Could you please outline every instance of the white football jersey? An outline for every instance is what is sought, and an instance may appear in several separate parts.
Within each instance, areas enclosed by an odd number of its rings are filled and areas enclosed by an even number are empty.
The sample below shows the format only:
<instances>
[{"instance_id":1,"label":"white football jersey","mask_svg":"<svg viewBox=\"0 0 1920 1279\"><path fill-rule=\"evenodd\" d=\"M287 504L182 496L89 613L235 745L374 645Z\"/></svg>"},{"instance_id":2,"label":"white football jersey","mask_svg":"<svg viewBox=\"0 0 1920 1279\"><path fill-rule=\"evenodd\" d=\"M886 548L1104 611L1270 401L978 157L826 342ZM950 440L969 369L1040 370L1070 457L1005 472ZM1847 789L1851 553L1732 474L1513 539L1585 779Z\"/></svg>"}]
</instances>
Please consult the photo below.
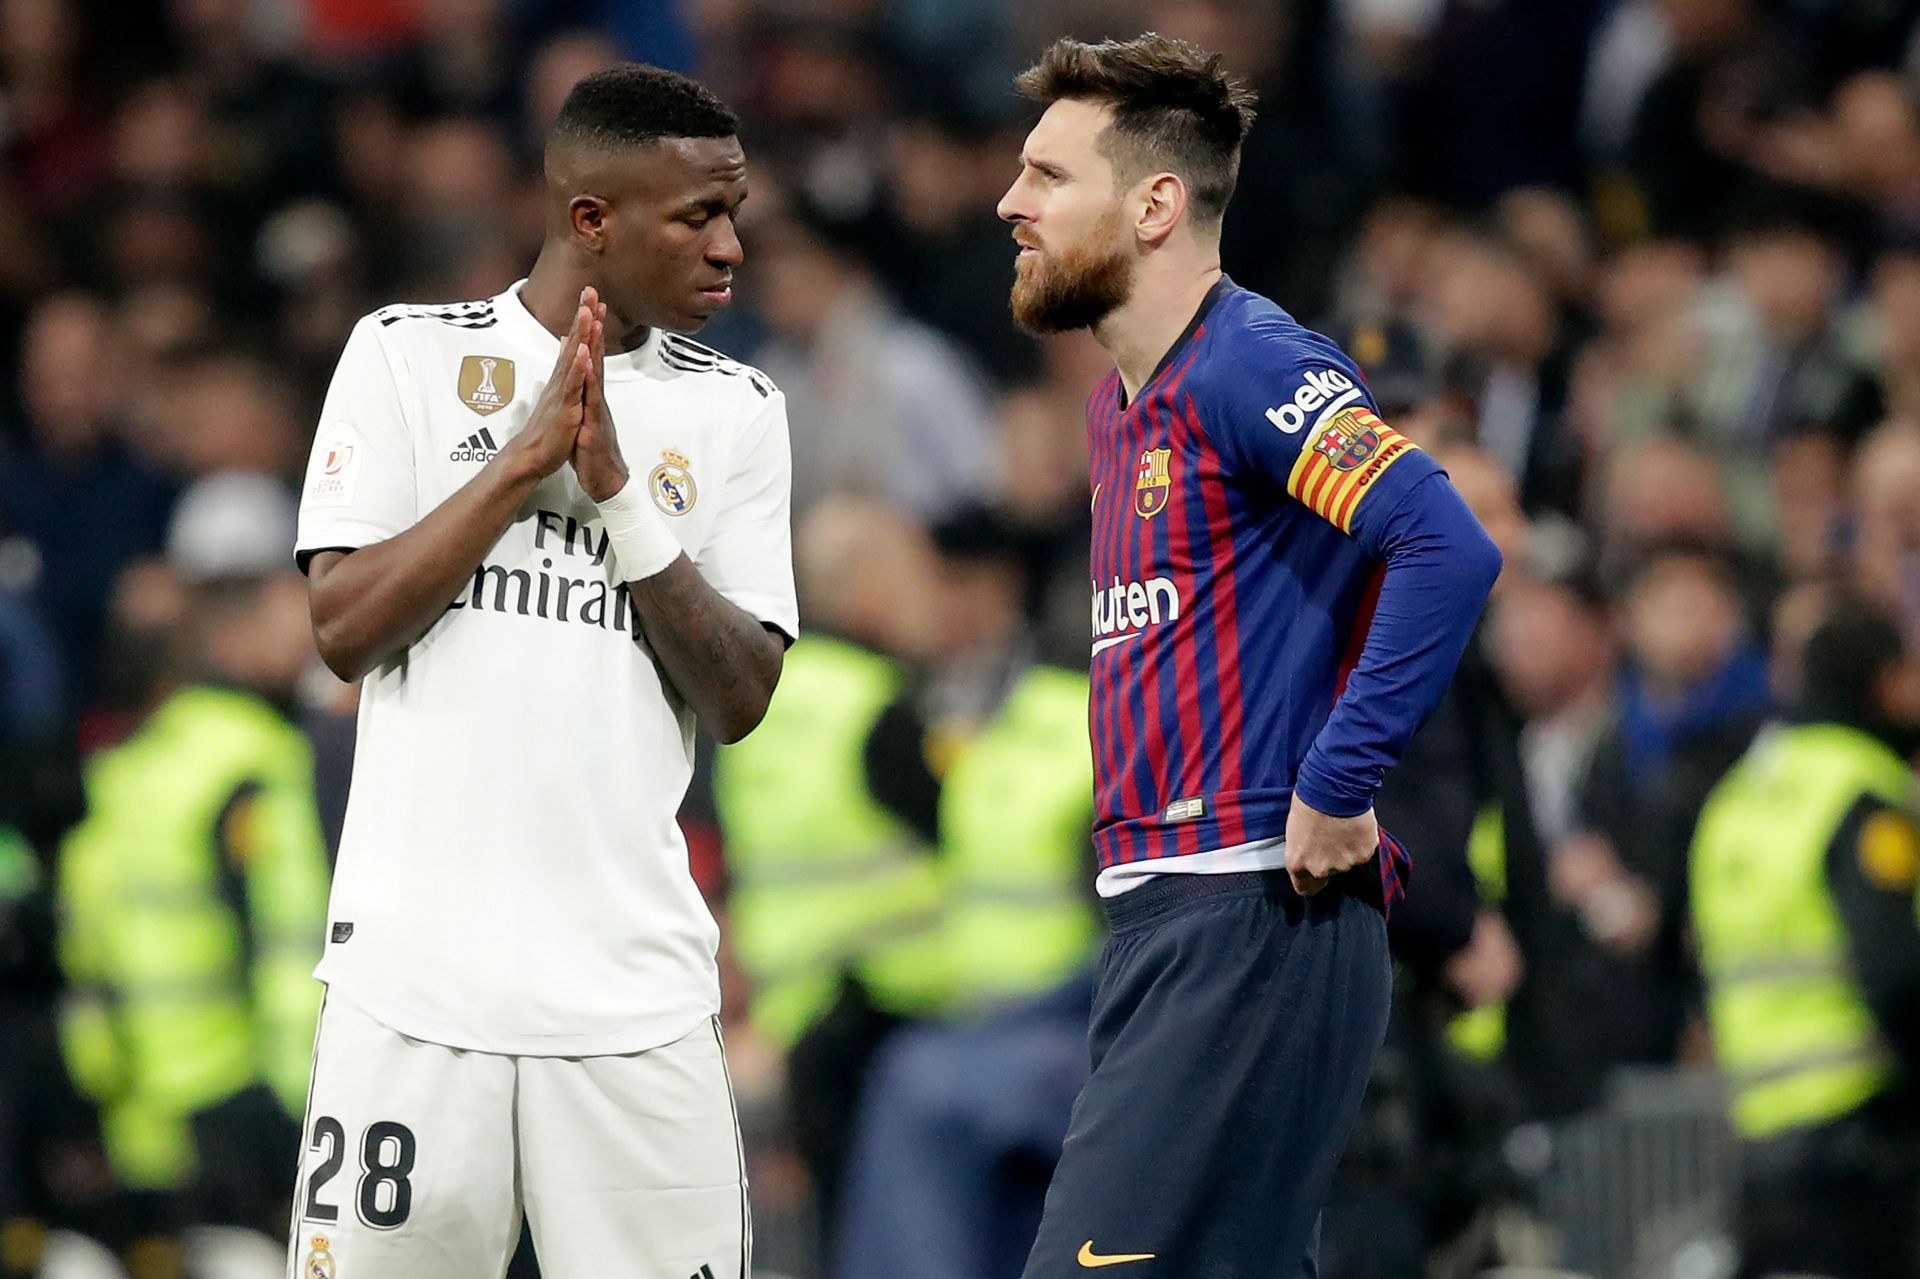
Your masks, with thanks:
<instances>
[{"instance_id":1,"label":"white football jersey","mask_svg":"<svg viewBox=\"0 0 1920 1279\"><path fill-rule=\"evenodd\" d=\"M669 687L638 629L594 505L567 465L541 483L436 623L363 681L352 785L331 900L329 938L317 975L399 1033L452 1047L526 1055L576 1056L636 1052L677 1040L718 1009L717 929L694 884L676 817L693 769L694 716ZM522 304L517 285L491 300L438 307L390 306L361 319L347 342L325 403L302 493L299 551L363 547L402 533L465 484L527 421L561 346ZM735 604L791 637L799 632L791 566L789 449L784 398L764 375L680 336L655 331L638 350L607 358L605 395L627 464L706 581Z\"/></svg>"}]
</instances>

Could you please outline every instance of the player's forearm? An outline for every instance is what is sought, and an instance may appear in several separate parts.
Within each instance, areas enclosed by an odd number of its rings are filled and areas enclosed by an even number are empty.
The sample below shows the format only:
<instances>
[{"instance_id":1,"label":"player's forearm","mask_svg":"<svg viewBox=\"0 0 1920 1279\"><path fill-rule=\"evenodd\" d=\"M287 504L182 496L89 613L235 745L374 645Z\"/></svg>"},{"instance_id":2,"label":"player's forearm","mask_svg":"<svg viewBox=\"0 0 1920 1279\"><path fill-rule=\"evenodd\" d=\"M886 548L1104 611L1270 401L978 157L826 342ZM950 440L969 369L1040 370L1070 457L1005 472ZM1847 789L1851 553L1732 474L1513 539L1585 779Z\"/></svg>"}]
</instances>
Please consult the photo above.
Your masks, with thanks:
<instances>
[{"instance_id":1,"label":"player's forearm","mask_svg":"<svg viewBox=\"0 0 1920 1279\"><path fill-rule=\"evenodd\" d=\"M724 744L740 740L763 719L783 664L784 645L760 621L718 593L683 554L662 571L627 584L642 633L675 688L713 735Z\"/></svg>"},{"instance_id":2,"label":"player's forearm","mask_svg":"<svg viewBox=\"0 0 1920 1279\"><path fill-rule=\"evenodd\" d=\"M444 612L510 523L540 477L511 450L501 452L470 481L415 525L392 538L343 555L338 552L316 556L309 568L309 598L316 645L327 666L344 680L355 681L417 640Z\"/></svg>"},{"instance_id":3,"label":"player's forearm","mask_svg":"<svg viewBox=\"0 0 1920 1279\"><path fill-rule=\"evenodd\" d=\"M1384 774L1442 698L1476 625L1502 562L1498 551L1446 478L1437 474L1424 481L1387 518L1377 540L1386 565L1374 616L1359 660L1338 702L1299 770L1294 790L1314 809L1336 816L1352 816L1369 810Z\"/></svg>"}]
</instances>

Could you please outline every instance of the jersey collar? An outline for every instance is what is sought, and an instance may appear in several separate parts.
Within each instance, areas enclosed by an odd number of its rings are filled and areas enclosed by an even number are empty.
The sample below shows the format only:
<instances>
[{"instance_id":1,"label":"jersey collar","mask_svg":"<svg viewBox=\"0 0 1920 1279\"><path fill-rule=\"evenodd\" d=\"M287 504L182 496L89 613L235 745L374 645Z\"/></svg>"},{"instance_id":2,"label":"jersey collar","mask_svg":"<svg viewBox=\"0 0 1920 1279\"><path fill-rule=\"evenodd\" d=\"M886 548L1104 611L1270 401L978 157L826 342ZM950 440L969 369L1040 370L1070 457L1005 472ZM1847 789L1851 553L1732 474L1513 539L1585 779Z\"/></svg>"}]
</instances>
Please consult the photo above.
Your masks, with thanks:
<instances>
[{"instance_id":1,"label":"jersey collar","mask_svg":"<svg viewBox=\"0 0 1920 1279\"><path fill-rule=\"evenodd\" d=\"M1234 285L1224 271L1205 295L1188 324L1157 364L1152 374L1142 386L1138 395L1129 400L1122 382L1118 390L1120 407L1124 410L1143 399L1189 343L1224 293Z\"/></svg>"},{"instance_id":2,"label":"jersey collar","mask_svg":"<svg viewBox=\"0 0 1920 1279\"><path fill-rule=\"evenodd\" d=\"M561 340L549 331L534 317L521 299L521 290L528 281L521 278L496 299L496 310L502 326L512 332L517 339L538 348L557 360ZM605 362L606 377L609 382L643 376L655 366L664 331L656 327L649 330L646 340L631 351L607 356Z\"/></svg>"}]
</instances>

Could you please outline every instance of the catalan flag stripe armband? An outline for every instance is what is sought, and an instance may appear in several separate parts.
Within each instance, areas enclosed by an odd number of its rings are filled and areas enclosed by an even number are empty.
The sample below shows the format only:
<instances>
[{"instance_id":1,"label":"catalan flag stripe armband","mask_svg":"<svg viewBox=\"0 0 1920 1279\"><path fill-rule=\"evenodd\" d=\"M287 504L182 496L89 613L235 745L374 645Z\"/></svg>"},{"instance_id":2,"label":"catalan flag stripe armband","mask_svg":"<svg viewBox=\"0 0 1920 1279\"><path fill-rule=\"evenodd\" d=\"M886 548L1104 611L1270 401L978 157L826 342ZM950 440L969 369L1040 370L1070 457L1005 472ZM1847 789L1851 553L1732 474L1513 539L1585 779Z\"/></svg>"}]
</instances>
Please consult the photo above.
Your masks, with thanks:
<instances>
[{"instance_id":1,"label":"catalan flag stripe armband","mask_svg":"<svg viewBox=\"0 0 1920 1279\"><path fill-rule=\"evenodd\" d=\"M1351 533L1353 517L1365 495L1392 466L1417 446L1387 425L1365 406L1356 406L1332 415L1307 437L1288 477L1287 492L1345 533Z\"/></svg>"}]
</instances>

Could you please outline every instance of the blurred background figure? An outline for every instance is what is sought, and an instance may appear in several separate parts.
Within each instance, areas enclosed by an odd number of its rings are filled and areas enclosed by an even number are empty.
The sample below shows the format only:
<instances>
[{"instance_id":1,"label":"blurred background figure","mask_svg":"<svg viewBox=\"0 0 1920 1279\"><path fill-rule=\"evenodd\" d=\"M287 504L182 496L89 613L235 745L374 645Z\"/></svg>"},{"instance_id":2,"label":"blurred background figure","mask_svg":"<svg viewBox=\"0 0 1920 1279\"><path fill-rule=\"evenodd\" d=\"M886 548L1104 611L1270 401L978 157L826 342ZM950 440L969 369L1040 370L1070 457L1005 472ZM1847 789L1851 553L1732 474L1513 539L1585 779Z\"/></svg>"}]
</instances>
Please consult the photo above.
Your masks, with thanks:
<instances>
[{"instance_id":1,"label":"blurred background figure","mask_svg":"<svg viewBox=\"0 0 1920 1279\"><path fill-rule=\"evenodd\" d=\"M42 565L34 587L72 668L75 696L86 697L99 667L102 622L114 581L130 560L159 550L173 494L167 481L127 446L118 416L123 392L111 354L111 315L98 300L76 293L50 297L35 310L25 337L19 385L28 436L0 473L0 495L13 528L37 548Z\"/></svg>"},{"instance_id":2,"label":"blurred background figure","mask_svg":"<svg viewBox=\"0 0 1920 1279\"><path fill-rule=\"evenodd\" d=\"M1102 928L1089 866L1093 765L1085 728L1090 691L1085 674L1038 662L1023 611L1029 584L1018 544L1004 519L972 507L934 526L934 594L940 646L915 715L912 751L923 763L944 899L937 962L947 982L937 1016L891 1035L874 1065L856 1128L846 1202L828 1273L848 1279L914 1274L929 1276L1019 1275L1038 1224L1050 1171L1059 1156L1074 1098L1086 1077L1085 1034L1093 996L1088 970Z\"/></svg>"},{"instance_id":3,"label":"blurred background figure","mask_svg":"<svg viewBox=\"0 0 1920 1279\"><path fill-rule=\"evenodd\" d=\"M1730 1088L1733 1122L1743 1142L1743 1198L1739 1232L1747 1274L1801 1273L1890 1277L1913 1272L1920 1170L1920 934L1915 888L1920 878L1920 833L1912 814L1911 752L1920 742L1920 668L1891 618L1870 606L1844 602L1831 608L1805 643L1799 697L1790 720L1770 725L1709 799L1692 848L1692 913L1700 948L1713 1046Z\"/></svg>"},{"instance_id":4,"label":"blurred background figure","mask_svg":"<svg viewBox=\"0 0 1920 1279\"><path fill-rule=\"evenodd\" d=\"M764 278L763 310L773 340L757 355L760 364L788 395L794 443L794 507L798 518L835 493L863 493L887 499L922 519L933 519L986 495L991 477L991 416L986 387L970 360L952 340L902 314L856 251L823 219L792 216L773 226L762 226L752 236Z\"/></svg>"},{"instance_id":5,"label":"blurred background figure","mask_svg":"<svg viewBox=\"0 0 1920 1279\"><path fill-rule=\"evenodd\" d=\"M61 957L70 987L63 1026L68 1064L84 1091L99 1103L107 1155L129 1198L163 1227L239 1227L272 1238L283 1228L320 991L311 974L325 917L326 854L314 805L312 752L291 715L298 684L314 661L303 583L279 551L291 536L293 509L287 493L266 477L236 472L207 477L186 492L167 536L167 565L184 590L179 662L147 688L146 716L125 741L91 760L87 781L88 813L60 852Z\"/></svg>"},{"instance_id":6,"label":"blurred background figure","mask_svg":"<svg viewBox=\"0 0 1920 1279\"><path fill-rule=\"evenodd\" d=\"M947 992L940 940L944 894L936 853L938 789L922 760L927 746L913 704L940 639L935 607L937 561L925 530L892 508L871 500L847 497L819 507L799 524L795 548L796 583L810 630L789 649L774 700L759 730L718 754L713 787L731 875L728 909L732 949L751 985L748 1026L786 1057L788 1109L793 1138L810 1175L818 1218L816 1247L829 1237L837 1216L851 1136L872 1057L895 1027L938 1010Z\"/></svg>"}]
</instances>

